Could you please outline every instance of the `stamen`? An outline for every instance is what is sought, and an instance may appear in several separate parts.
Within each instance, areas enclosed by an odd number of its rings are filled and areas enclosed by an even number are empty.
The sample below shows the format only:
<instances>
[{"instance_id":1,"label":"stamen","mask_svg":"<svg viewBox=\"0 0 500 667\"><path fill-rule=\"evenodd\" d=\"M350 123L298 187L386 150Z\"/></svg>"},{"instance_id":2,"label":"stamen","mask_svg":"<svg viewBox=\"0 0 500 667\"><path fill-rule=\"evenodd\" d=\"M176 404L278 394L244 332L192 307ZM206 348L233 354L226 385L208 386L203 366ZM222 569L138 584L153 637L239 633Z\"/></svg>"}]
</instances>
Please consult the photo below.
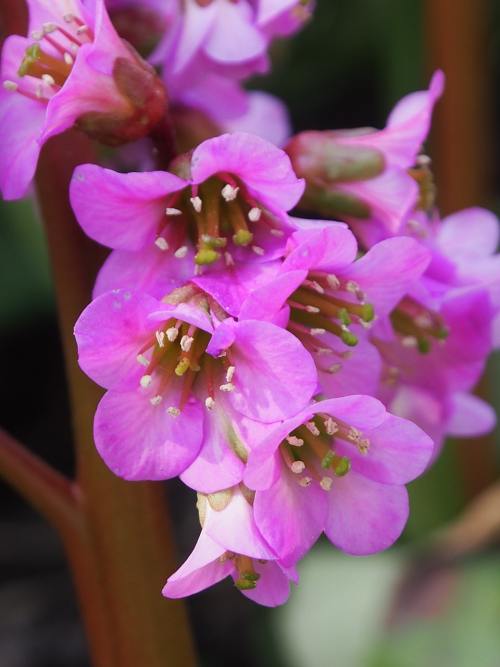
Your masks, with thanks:
<instances>
[{"instance_id":1,"label":"stamen","mask_svg":"<svg viewBox=\"0 0 500 667\"><path fill-rule=\"evenodd\" d=\"M140 378L140 385L142 388L146 388L150 386L152 382L152 376L146 374Z\"/></svg>"},{"instance_id":2,"label":"stamen","mask_svg":"<svg viewBox=\"0 0 500 667\"><path fill-rule=\"evenodd\" d=\"M143 354L139 354L137 357L137 362L142 365L146 367L149 365L149 361Z\"/></svg>"},{"instance_id":3,"label":"stamen","mask_svg":"<svg viewBox=\"0 0 500 667\"><path fill-rule=\"evenodd\" d=\"M172 207L167 207L165 210L165 214L168 216L177 216L182 215L182 211L179 209Z\"/></svg>"},{"instance_id":4,"label":"stamen","mask_svg":"<svg viewBox=\"0 0 500 667\"><path fill-rule=\"evenodd\" d=\"M179 334L179 331L177 327L171 327L167 329L166 334L167 337L170 342L174 342L177 338Z\"/></svg>"},{"instance_id":5,"label":"stamen","mask_svg":"<svg viewBox=\"0 0 500 667\"><path fill-rule=\"evenodd\" d=\"M3 80L3 85L4 89L10 91L14 92L18 90L19 87L17 83L13 81L9 80L5 80L4 82Z\"/></svg>"},{"instance_id":6,"label":"stamen","mask_svg":"<svg viewBox=\"0 0 500 667\"><path fill-rule=\"evenodd\" d=\"M41 77L44 82L49 85L52 86L56 85L54 78L49 74L43 74L42 77Z\"/></svg>"},{"instance_id":7,"label":"stamen","mask_svg":"<svg viewBox=\"0 0 500 667\"><path fill-rule=\"evenodd\" d=\"M159 405L162 401L163 399L161 395L156 395L150 399L150 403L154 406L155 406Z\"/></svg>"},{"instance_id":8,"label":"stamen","mask_svg":"<svg viewBox=\"0 0 500 667\"><path fill-rule=\"evenodd\" d=\"M339 431L339 427L337 423L330 417L328 417L328 418L324 420L324 424L326 431L328 435L333 435Z\"/></svg>"},{"instance_id":9,"label":"stamen","mask_svg":"<svg viewBox=\"0 0 500 667\"><path fill-rule=\"evenodd\" d=\"M300 474L304 471L306 467L304 462L300 460L295 460L291 465L291 471L295 474Z\"/></svg>"},{"instance_id":10,"label":"stamen","mask_svg":"<svg viewBox=\"0 0 500 667\"><path fill-rule=\"evenodd\" d=\"M190 202L194 209L197 213L201 213L202 209L202 201L200 197L199 196L195 196L190 198Z\"/></svg>"},{"instance_id":11,"label":"stamen","mask_svg":"<svg viewBox=\"0 0 500 667\"><path fill-rule=\"evenodd\" d=\"M326 491L330 491L333 485L333 479L329 477L326 476L321 479L320 484L321 488Z\"/></svg>"},{"instance_id":12,"label":"stamen","mask_svg":"<svg viewBox=\"0 0 500 667\"><path fill-rule=\"evenodd\" d=\"M164 347L164 345L165 333L162 331L156 331L155 336L157 341L160 348Z\"/></svg>"},{"instance_id":13,"label":"stamen","mask_svg":"<svg viewBox=\"0 0 500 667\"><path fill-rule=\"evenodd\" d=\"M226 380L228 383L232 382L235 372L235 366L229 366L226 372Z\"/></svg>"},{"instance_id":14,"label":"stamen","mask_svg":"<svg viewBox=\"0 0 500 667\"><path fill-rule=\"evenodd\" d=\"M310 486L312 482L312 478L307 476L302 478L298 481L299 485L305 488L309 487Z\"/></svg>"},{"instance_id":15,"label":"stamen","mask_svg":"<svg viewBox=\"0 0 500 667\"><path fill-rule=\"evenodd\" d=\"M205 405L208 410L212 410L215 406L215 400L210 396L208 396L205 400Z\"/></svg>"},{"instance_id":16,"label":"stamen","mask_svg":"<svg viewBox=\"0 0 500 667\"><path fill-rule=\"evenodd\" d=\"M57 25L51 22L47 22L42 25L42 26L44 34L49 34L56 31L57 29Z\"/></svg>"},{"instance_id":17,"label":"stamen","mask_svg":"<svg viewBox=\"0 0 500 667\"><path fill-rule=\"evenodd\" d=\"M221 190L221 194L223 198L226 202L234 201L237 197L239 191L239 187L234 187L227 183Z\"/></svg>"},{"instance_id":18,"label":"stamen","mask_svg":"<svg viewBox=\"0 0 500 667\"><path fill-rule=\"evenodd\" d=\"M250 222L258 222L260 219L262 214L262 210L258 207L254 207L249 210L248 214L248 218Z\"/></svg>"},{"instance_id":19,"label":"stamen","mask_svg":"<svg viewBox=\"0 0 500 667\"><path fill-rule=\"evenodd\" d=\"M338 290L340 288L341 284L339 279L333 274L328 274L326 278L328 284L330 288L334 290Z\"/></svg>"},{"instance_id":20,"label":"stamen","mask_svg":"<svg viewBox=\"0 0 500 667\"><path fill-rule=\"evenodd\" d=\"M155 240L155 244L160 250L164 251L168 250L169 246L169 245L167 241L164 237L159 237Z\"/></svg>"},{"instance_id":21,"label":"stamen","mask_svg":"<svg viewBox=\"0 0 500 667\"><path fill-rule=\"evenodd\" d=\"M234 266L235 263L233 258L230 252L226 251L224 254L224 258L226 266L231 267L229 266Z\"/></svg>"},{"instance_id":22,"label":"stamen","mask_svg":"<svg viewBox=\"0 0 500 667\"><path fill-rule=\"evenodd\" d=\"M229 382L230 383L220 385L219 389L224 392L230 392L234 391L235 387L235 385Z\"/></svg>"},{"instance_id":23,"label":"stamen","mask_svg":"<svg viewBox=\"0 0 500 667\"><path fill-rule=\"evenodd\" d=\"M71 66L74 64L74 60L73 57L69 52L65 52L63 56L64 60L64 61L67 65Z\"/></svg>"},{"instance_id":24,"label":"stamen","mask_svg":"<svg viewBox=\"0 0 500 667\"><path fill-rule=\"evenodd\" d=\"M189 352L191 348L194 341L194 338L190 336L186 335L185 335L181 338L180 345L181 349L185 352Z\"/></svg>"},{"instance_id":25,"label":"stamen","mask_svg":"<svg viewBox=\"0 0 500 667\"><path fill-rule=\"evenodd\" d=\"M313 336L317 336L322 335L326 333L326 330L322 328L312 328L310 331Z\"/></svg>"},{"instance_id":26,"label":"stamen","mask_svg":"<svg viewBox=\"0 0 500 667\"><path fill-rule=\"evenodd\" d=\"M174 417L178 417L181 413L180 409L176 407L172 406L170 406L166 411L170 416Z\"/></svg>"},{"instance_id":27,"label":"stamen","mask_svg":"<svg viewBox=\"0 0 500 667\"><path fill-rule=\"evenodd\" d=\"M174 256L179 259L181 259L185 258L188 252L188 247L186 246L182 246L174 252Z\"/></svg>"},{"instance_id":28,"label":"stamen","mask_svg":"<svg viewBox=\"0 0 500 667\"><path fill-rule=\"evenodd\" d=\"M252 247L252 251L256 254L260 256L262 256L265 254L265 250L262 247L254 245Z\"/></svg>"},{"instance_id":29,"label":"stamen","mask_svg":"<svg viewBox=\"0 0 500 667\"><path fill-rule=\"evenodd\" d=\"M337 373L341 370L342 370L343 365L340 363L335 363L328 367L327 371L328 373L333 374Z\"/></svg>"},{"instance_id":30,"label":"stamen","mask_svg":"<svg viewBox=\"0 0 500 667\"><path fill-rule=\"evenodd\" d=\"M271 235L275 236L276 237L283 237L284 235L284 231L276 228L272 228L270 231Z\"/></svg>"},{"instance_id":31,"label":"stamen","mask_svg":"<svg viewBox=\"0 0 500 667\"><path fill-rule=\"evenodd\" d=\"M306 428L315 436L319 436L320 435L320 431L316 425L313 421L310 421L305 423Z\"/></svg>"},{"instance_id":32,"label":"stamen","mask_svg":"<svg viewBox=\"0 0 500 667\"><path fill-rule=\"evenodd\" d=\"M295 436L288 436L286 439L288 443L292 446L300 447L304 445L304 440Z\"/></svg>"}]
</instances>

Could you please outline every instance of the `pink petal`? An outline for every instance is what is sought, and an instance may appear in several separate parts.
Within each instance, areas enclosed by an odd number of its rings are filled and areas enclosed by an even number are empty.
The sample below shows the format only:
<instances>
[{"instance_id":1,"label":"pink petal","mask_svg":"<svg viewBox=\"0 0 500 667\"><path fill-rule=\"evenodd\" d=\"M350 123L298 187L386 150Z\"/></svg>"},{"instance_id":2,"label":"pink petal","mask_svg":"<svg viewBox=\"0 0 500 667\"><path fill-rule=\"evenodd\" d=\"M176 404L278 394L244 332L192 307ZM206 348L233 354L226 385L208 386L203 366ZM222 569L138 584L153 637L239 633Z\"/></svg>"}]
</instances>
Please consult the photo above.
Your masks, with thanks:
<instances>
[{"instance_id":1,"label":"pink petal","mask_svg":"<svg viewBox=\"0 0 500 667\"><path fill-rule=\"evenodd\" d=\"M204 45L204 51L208 57L221 64L236 64L257 58L265 52L267 44L260 31L254 27L250 11L246 3L225 3L222 8L219 3L219 8Z\"/></svg>"},{"instance_id":2,"label":"pink petal","mask_svg":"<svg viewBox=\"0 0 500 667\"><path fill-rule=\"evenodd\" d=\"M284 262L284 268L291 269L302 269L332 272L339 270L349 265L355 260L358 249L356 239L350 230L339 224L331 223L330 226L321 229L301 230L294 233L289 242L290 252Z\"/></svg>"},{"instance_id":3,"label":"pink petal","mask_svg":"<svg viewBox=\"0 0 500 667\"><path fill-rule=\"evenodd\" d=\"M290 589L290 583L289 579L277 562L269 561L265 563L256 563L255 568L260 577L255 588L247 591L241 591L245 596L253 601L268 607L275 607L285 603L289 597Z\"/></svg>"},{"instance_id":4,"label":"pink petal","mask_svg":"<svg viewBox=\"0 0 500 667\"><path fill-rule=\"evenodd\" d=\"M132 251L140 250L148 243L153 244L159 228L163 228L168 223L165 215L166 195L184 189L186 182L171 174L164 172L136 173L121 174L95 165L88 164L77 167L74 173L70 187L70 198L73 209L80 224L88 236L108 247Z\"/></svg>"},{"instance_id":5,"label":"pink petal","mask_svg":"<svg viewBox=\"0 0 500 667\"><path fill-rule=\"evenodd\" d=\"M451 436L462 437L472 437L486 434L492 431L496 423L496 414L493 407L478 397L471 394L461 393L454 393L451 399L452 413L446 429Z\"/></svg>"},{"instance_id":6,"label":"pink petal","mask_svg":"<svg viewBox=\"0 0 500 667\"><path fill-rule=\"evenodd\" d=\"M367 555L381 551L392 545L402 533L408 517L409 510L408 497L405 487L381 484L368 479L351 470L344 478L336 478L330 493L329 513L326 521L325 532L334 545L347 553L355 555Z\"/></svg>"},{"instance_id":7,"label":"pink petal","mask_svg":"<svg viewBox=\"0 0 500 667\"><path fill-rule=\"evenodd\" d=\"M257 135L278 146L283 146L291 134L291 123L287 108L281 100L267 93L260 91L249 91L247 95L247 107L245 113L233 118L226 120L223 124L224 129L229 132L245 132Z\"/></svg>"},{"instance_id":8,"label":"pink petal","mask_svg":"<svg viewBox=\"0 0 500 667\"><path fill-rule=\"evenodd\" d=\"M479 261L495 253L498 247L499 239L499 220L491 211L477 207L462 210L445 218L439 226L437 239L439 246L445 254L459 261L463 259Z\"/></svg>"}]
</instances>

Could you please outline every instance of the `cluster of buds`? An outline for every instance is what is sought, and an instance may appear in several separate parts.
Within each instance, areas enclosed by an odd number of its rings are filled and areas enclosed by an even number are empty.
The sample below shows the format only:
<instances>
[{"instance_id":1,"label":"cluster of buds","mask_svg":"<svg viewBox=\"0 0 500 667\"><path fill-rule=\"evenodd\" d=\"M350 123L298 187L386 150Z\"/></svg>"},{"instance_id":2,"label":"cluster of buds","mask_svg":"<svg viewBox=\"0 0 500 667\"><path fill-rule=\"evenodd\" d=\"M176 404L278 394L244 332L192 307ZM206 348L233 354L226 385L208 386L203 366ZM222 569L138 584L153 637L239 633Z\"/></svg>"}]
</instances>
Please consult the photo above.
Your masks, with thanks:
<instances>
[{"instance_id":1,"label":"cluster of buds","mask_svg":"<svg viewBox=\"0 0 500 667\"><path fill-rule=\"evenodd\" d=\"M241 109L240 78L267 66L267 47L273 35L293 32L312 11L312 3L295 0L193 0L143 3L117 0L108 4L117 25L130 30L130 16L147 18L159 29L154 44L143 50L161 70L174 105L190 105L189 120L206 111L206 127L219 123L209 108L228 106L226 121L233 131L206 138L189 151L160 161L167 169L120 172L94 164L77 166L70 187L70 201L84 233L112 250L97 277L93 298L74 326L81 368L106 391L95 414L94 435L99 454L114 473L128 480L165 480L176 476L197 493L202 533L190 557L165 585L164 594L174 598L194 593L230 575L243 595L270 607L283 603L298 578L296 566L323 532L336 547L350 554L371 554L391 546L404 529L409 509L405 485L421 474L435 457L446 434L474 435L492 427L492 409L471 394L498 333L500 270L497 257L498 221L486 211L474 208L439 221L429 160L421 154L435 103L444 89L442 73L435 74L429 89L407 96L395 107L384 130L305 132L289 140L285 151L268 141L269 135L283 136L283 127L257 129L244 104L248 132L233 124ZM75 11L31 36L6 44L5 72L20 52L15 79L6 81L12 97L4 119L17 112L38 118L37 134L13 134L1 162L4 194L16 197L31 179L41 143L52 134L74 124L107 144L151 136L166 111L166 95L155 73L116 33L101 2L75 4ZM291 213L296 208L336 219L311 220ZM146 141L137 148L142 166L152 162ZM32 22L45 12L32 0Z\"/></svg>"}]
</instances>

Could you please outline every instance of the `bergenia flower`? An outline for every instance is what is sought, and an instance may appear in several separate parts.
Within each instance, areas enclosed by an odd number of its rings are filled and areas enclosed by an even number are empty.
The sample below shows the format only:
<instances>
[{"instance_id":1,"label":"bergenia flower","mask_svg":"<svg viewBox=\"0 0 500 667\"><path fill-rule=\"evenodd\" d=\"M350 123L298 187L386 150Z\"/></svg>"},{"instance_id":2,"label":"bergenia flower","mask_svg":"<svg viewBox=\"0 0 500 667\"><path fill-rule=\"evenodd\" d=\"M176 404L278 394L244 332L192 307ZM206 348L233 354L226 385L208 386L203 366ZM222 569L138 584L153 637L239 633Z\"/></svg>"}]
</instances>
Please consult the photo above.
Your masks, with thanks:
<instances>
[{"instance_id":1,"label":"bergenia flower","mask_svg":"<svg viewBox=\"0 0 500 667\"><path fill-rule=\"evenodd\" d=\"M119 290L101 295L85 309L75 327L81 368L95 381L108 390L98 406L94 429L96 446L109 467L117 474L128 479L165 479L185 472L185 481L198 490L208 493L241 482L244 461L259 428L253 422L274 422L284 419L304 407L316 390L317 378L312 359L294 336L271 323L252 320L235 321L229 318L215 301L193 286L185 286L159 301L146 294Z\"/></svg>"},{"instance_id":2,"label":"bergenia flower","mask_svg":"<svg viewBox=\"0 0 500 667\"><path fill-rule=\"evenodd\" d=\"M41 147L51 137L75 125L100 141L116 144L143 137L165 115L166 93L154 70L119 38L109 20L102 0L96 0L92 9L80 0L46 2L29 0L30 16L29 37L11 36L6 40L2 55L3 90L1 94L0 139L3 148L0 160L0 186L5 199L14 199L24 194L33 177Z\"/></svg>"},{"instance_id":3,"label":"bergenia flower","mask_svg":"<svg viewBox=\"0 0 500 667\"><path fill-rule=\"evenodd\" d=\"M430 252L416 241L406 237L390 239L379 243L357 260L357 243L352 233L343 226L330 223L325 228L296 231L289 239L286 259L267 277L260 275L248 297L244 300L239 316L246 317L252 316L271 320L286 307L289 313L287 327L314 357L319 373L321 388L330 397L363 392L376 392L380 381L381 363L378 351L368 340L368 331L376 319L388 315L425 270L430 260ZM231 286L221 281L216 283L211 274L193 279L197 284L217 298L223 304L232 299Z\"/></svg>"},{"instance_id":4,"label":"bergenia flower","mask_svg":"<svg viewBox=\"0 0 500 667\"><path fill-rule=\"evenodd\" d=\"M191 595L217 583L228 576L232 577L237 588L247 597L263 605L273 607L284 603L289 596L290 581L297 583L298 577L293 566L284 567L262 537L256 527L251 504L247 499L249 495L248 489L244 493L238 486L208 497L198 494L198 507L202 531L194 550L186 561L168 580L163 590L165 597L178 598Z\"/></svg>"},{"instance_id":5,"label":"bergenia flower","mask_svg":"<svg viewBox=\"0 0 500 667\"><path fill-rule=\"evenodd\" d=\"M418 189L414 180L407 172L414 164L429 130L433 106L442 93L444 82L443 72L437 71L433 77L428 91L412 93L401 100L390 114L385 129L379 131L368 129L320 132L303 132L291 140L286 149L290 156L297 174L307 180L307 188L304 203L325 215L337 217L354 225L357 231L369 246L375 241L398 232L415 206L418 198Z\"/></svg>"},{"instance_id":6,"label":"bergenia flower","mask_svg":"<svg viewBox=\"0 0 500 667\"><path fill-rule=\"evenodd\" d=\"M120 174L94 165L84 165L77 168L71 184L70 198L79 223L90 237L111 248L135 252L154 246L169 262L172 257L186 256L195 238L195 262L198 267L213 265L217 268L228 267L244 262L269 260L282 256L287 234L292 228L285 213L299 201L304 187L303 181L296 178L286 154L263 139L244 133L234 133L207 140L195 149L190 159L182 159L177 168L183 171L183 177L166 172ZM144 274L145 268L139 261L136 266L138 281ZM124 287L117 275L116 287ZM155 292L153 279L150 291ZM100 197L95 197L96 186Z\"/></svg>"},{"instance_id":7,"label":"bergenia flower","mask_svg":"<svg viewBox=\"0 0 500 667\"><path fill-rule=\"evenodd\" d=\"M408 500L405 485L423 472L432 456L433 441L413 423L390 414L378 400L368 396L349 396L314 403L297 415L275 426L261 443L250 452L244 478L245 484L255 490L254 515L258 529L272 549L285 564L292 564L305 554L323 531L335 546L350 554L366 555L389 547L400 535L408 517Z\"/></svg>"}]
</instances>

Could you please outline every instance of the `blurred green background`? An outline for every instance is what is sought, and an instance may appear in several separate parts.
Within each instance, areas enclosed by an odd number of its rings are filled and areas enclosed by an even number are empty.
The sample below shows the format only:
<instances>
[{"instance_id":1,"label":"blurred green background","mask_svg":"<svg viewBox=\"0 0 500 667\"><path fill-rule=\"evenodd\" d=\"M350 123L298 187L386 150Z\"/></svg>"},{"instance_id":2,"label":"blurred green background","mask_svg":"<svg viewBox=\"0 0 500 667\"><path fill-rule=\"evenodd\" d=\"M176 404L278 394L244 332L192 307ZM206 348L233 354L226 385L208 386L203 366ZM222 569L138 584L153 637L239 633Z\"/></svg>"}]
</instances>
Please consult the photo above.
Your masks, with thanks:
<instances>
[{"instance_id":1,"label":"blurred green background","mask_svg":"<svg viewBox=\"0 0 500 667\"><path fill-rule=\"evenodd\" d=\"M302 580L287 606L274 612L256 607L239 595L228 582L192 599L189 604L203 666L272 667L434 667L500 666L500 495L481 496L498 477L498 432L490 438L462 444L450 442L430 472L411 486L412 516L399 546L373 558L349 558L321 541L300 567ZM250 83L279 95L289 104L295 129L370 126L381 127L393 104L405 93L427 86L433 61L427 4L414 0L319 0L316 17L294 41L275 44L273 75ZM71 471L70 428L49 263L34 204L30 201L1 205L0 246L0 314L3 375L0 406L1 424L61 469ZM0 665L7 667L83 667L89 663L60 546L49 528L6 487L1 488L0 523ZM486 31L479 52L470 55L485 66L476 75L488 78L490 127L486 128L488 178L478 203L499 211L499 153L500 2L459 3L473 12L483 12ZM174 482L168 486L177 525L180 556L188 555L197 530L193 496ZM500 409L499 355L491 360L485 392ZM470 510L473 502L482 503L476 515L459 526L459 537L453 541L449 526ZM438 550L434 545L437 530L454 549ZM451 6L446 31L454 32L453 3L434 3Z\"/></svg>"}]
</instances>

